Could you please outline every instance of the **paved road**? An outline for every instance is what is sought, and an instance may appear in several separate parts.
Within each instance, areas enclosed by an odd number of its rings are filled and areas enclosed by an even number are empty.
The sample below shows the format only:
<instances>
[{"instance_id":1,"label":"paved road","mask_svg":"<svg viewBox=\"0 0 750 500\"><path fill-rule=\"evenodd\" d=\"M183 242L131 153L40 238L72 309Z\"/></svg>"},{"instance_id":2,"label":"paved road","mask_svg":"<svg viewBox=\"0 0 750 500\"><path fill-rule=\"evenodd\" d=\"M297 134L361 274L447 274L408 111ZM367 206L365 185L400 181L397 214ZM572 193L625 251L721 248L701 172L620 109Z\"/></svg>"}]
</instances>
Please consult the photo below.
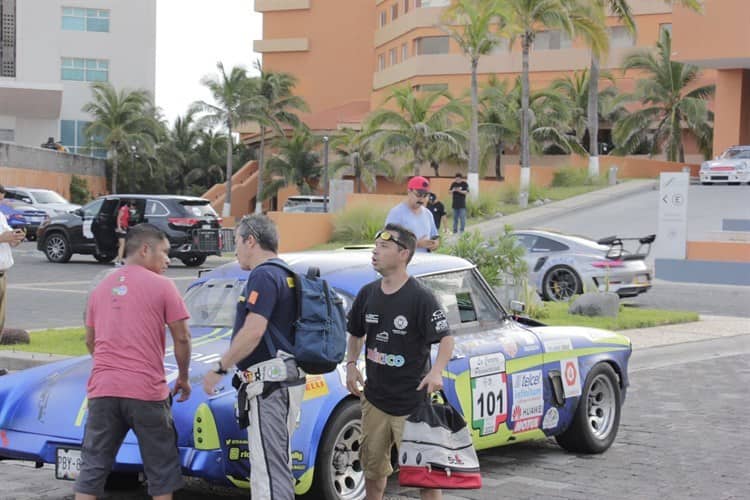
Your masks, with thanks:
<instances>
[{"instance_id":1,"label":"paved road","mask_svg":"<svg viewBox=\"0 0 750 500\"><path fill-rule=\"evenodd\" d=\"M619 434L613 447L603 455L587 456L566 453L551 440L523 444L480 452L484 486L482 490L446 493L444 498L495 500L499 498L528 499L548 498L557 499L603 498L612 499L746 499L750 488L747 464L750 460L750 448L737 440L748 440L741 430L747 428L746 394L750 381L750 365L746 362L750 349L749 335L645 349L634 353L631 374L631 386L623 412ZM4 479L3 500L71 499L70 483L55 482L53 469L49 466L36 470L30 465L17 462L0 462L0 474ZM193 485L175 495L176 500L206 500L215 498L238 500L247 496L211 490ZM418 498L417 490L400 488L392 480L389 484L389 499ZM148 498L143 490L113 494L106 497L115 500L142 500Z\"/></svg>"}]
</instances>

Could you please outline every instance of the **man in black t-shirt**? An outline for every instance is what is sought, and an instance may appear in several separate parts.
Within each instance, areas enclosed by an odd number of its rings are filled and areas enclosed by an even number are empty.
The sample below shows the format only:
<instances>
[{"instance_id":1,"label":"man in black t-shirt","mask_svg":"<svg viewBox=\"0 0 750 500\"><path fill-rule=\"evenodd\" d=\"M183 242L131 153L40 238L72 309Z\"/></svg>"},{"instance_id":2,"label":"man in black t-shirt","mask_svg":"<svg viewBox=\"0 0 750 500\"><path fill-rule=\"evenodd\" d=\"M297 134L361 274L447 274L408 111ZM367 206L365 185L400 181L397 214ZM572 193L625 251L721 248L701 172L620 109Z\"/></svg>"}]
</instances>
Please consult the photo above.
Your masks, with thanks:
<instances>
[{"instance_id":1,"label":"man in black t-shirt","mask_svg":"<svg viewBox=\"0 0 750 500\"><path fill-rule=\"evenodd\" d=\"M229 367L236 365L238 369L236 375L243 383L238 394L240 409L248 419L248 441L251 490L265 498L294 500L294 479L292 475L289 443L296 424L305 390L305 374L298 370L291 354L281 351L283 342L293 345L293 325L297 312L297 301L293 280L286 271L267 262L277 260L278 236L274 223L264 215L250 215L242 218L235 230L235 238L237 258L242 269L251 271L237 305L236 318L230 347L216 363L214 370L207 373L204 379L204 390L211 396Z\"/></svg>"},{"instance_id":2,"label":"man in black t-shirt","mask_svg":"<svg viewBox=\"0 0 750 500\"><path fill-rule=\"evenodd\" d=\"M428 196L428 203L426 207L432 214L435 222L436 227L439 231L441 222L442 217L446 215L445 209L443 203L437 200L437 195L434 193L430 193Z\"/></svg>"},{"instance_id":3,"label":"man in black t-shirt","mask_svg":"<svg viewBox=\"0 0 750 500\"><path fill-rule=\"evenodd\" d=\"M464 181L461 173L456 173L455 176L454 182L450 185L449 190L452 194L453 198L452 202L453 216L453 233L456 234L459 230L459 224L460 226L460 232L463 233L465 229L466 219L466 196L469 191L468 183Z\"/></svg>"},{"instance_id":4,"label":"man in black t-shirt","mask_svg":"<svg viewBox=\"0 0 750 500\"><path fill-rule=\"evenodd\" d=\"M359 454L366 481L366 494L368 499L382 499L388 477L393 471L390 461L390 451L393 445L399 446L406 418L427 395L443 387L442 373L451 357L454 344L445 315L432 292L407 273L406 268L415 251L417 237L402 226L388 223L377 235L372 260L374 269L381 274L382 278L366 285L359 292L352 306L348 319L347 388L353 395L361 397L362 411L362 435ZM356 365L364 344L366 348L366 384ZM442 499L442 490L426 490L421 491L422 499ZM434 365L430 369L430 356L431 344L440 343ZM364 398L359 386L364 384Z\"/></svg>"}]
</instances>

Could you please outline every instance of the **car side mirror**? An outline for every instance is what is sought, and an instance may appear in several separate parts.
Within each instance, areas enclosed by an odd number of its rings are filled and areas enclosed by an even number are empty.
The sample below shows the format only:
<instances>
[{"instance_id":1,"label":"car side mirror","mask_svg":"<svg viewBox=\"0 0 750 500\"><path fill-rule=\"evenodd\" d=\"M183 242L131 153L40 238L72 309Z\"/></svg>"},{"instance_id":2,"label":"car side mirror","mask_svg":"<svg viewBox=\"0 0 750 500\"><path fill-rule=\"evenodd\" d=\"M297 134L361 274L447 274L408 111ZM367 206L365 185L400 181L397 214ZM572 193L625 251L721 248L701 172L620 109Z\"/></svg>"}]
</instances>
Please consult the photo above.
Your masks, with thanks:
<instances>
[{"instance_id":1,"label":"car side mirror","mask_svg":"<svg viewBox=\"0 0 750 500\"><path fill-rule=\"evenodd\" d=\"M80 208L72 211L72 213L80 217L83 217L83 212Z\"/></svg>"},{"instance_id":2,"label":"car side mirror","mask_svg":"<svg viewBox=\"0 0 750 500\"><path fill-rule=\"evenodd\" d=\"M525 303L521 301L514 300L510 302L510 309L514 314L519 315L523 314L525 311L526 307Z\"/></svg>"}]
</instances>

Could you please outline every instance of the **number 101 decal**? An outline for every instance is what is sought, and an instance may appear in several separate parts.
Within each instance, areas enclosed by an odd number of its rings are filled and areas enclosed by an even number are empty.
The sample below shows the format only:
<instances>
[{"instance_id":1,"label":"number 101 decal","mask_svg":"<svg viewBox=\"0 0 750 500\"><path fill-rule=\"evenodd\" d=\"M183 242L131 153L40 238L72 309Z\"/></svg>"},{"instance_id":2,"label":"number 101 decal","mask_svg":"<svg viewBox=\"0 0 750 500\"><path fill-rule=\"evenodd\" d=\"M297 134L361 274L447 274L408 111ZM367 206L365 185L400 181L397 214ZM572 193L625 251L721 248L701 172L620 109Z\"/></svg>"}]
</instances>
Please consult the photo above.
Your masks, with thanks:
<instances>
[{"instance_id":1,"label":"number 101 decal","mask_svg":"<svg viewBox=\"0 0 750 500\"><path fill-rule=\"evenodd\" d=\"M504 358L500 353L470 359L472 379L470 379L472 400L472 428L479 430L480 436L494 434L502 423L507 421L507 377L505 373Z\"/></svg>"}]
</instances>

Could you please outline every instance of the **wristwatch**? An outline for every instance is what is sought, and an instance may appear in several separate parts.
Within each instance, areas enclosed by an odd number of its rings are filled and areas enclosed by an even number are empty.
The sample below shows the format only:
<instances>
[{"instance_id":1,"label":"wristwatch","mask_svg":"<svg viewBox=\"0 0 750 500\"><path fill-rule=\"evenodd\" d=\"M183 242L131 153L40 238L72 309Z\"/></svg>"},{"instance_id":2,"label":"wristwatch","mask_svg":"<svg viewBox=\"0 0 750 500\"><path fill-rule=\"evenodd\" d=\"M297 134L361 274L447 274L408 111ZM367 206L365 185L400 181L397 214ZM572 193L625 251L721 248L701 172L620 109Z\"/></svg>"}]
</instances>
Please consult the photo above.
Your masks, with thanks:
<instances>
[{"instance_id":1,"label":"wristwatch","mask_svg":"<svg viewBox=\"0 0 750 500\"><path fill-rule=\"evenodd\" d=\"M215 364L214 372L220 375L226 375L228 372L222 365L220 360L217 360Z\"/></svg>"}]
</instances>

